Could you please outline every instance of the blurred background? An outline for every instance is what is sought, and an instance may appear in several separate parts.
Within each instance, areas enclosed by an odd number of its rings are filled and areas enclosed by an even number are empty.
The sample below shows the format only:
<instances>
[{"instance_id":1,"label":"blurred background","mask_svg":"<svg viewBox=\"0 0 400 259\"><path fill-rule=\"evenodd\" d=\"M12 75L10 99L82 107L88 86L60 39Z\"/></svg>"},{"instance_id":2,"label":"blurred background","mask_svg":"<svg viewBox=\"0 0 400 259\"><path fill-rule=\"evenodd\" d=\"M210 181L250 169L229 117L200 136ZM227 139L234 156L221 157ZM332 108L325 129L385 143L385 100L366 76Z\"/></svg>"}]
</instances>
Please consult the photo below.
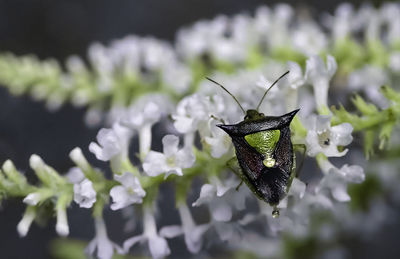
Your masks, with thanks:
<instances>
[{"instance_id":1,"label":"blurred background","mask_svg":"<svg viewBox=\"0 0 400 259\"><path fill-rule=\"evenodd\" d=\"M68 56L75 54L85 58L88 45L95 41L106 44L113 40L132 34L143 36L149 35L172 42L178 29L202 19L210 19L219 14L229 15L244 12L253 12L255 8L261 5L271 6L279 2L286 2L298 9L306 9L317 17L323 12L333 13L334 9L342 1L272 1L250 0L245 1L213 0L121 0L117 1L97 0L0 0L0 52L11 52L17 55L34 54L43 59L52 57L63 63ZM9 94L6 89L0 87L0 164L11 158L19 169L29 173L29 156L34 153L39 154L50 165L64 173L73 164L67 157L71 149L77 146L81 147L94 165L104 167L87 149L88 144L95 139L98 128L88 128L84 123L84 109L73 108L69 103L55 112L49 112L42 103L32 101L29 96L15 97ZM34 224L26 238L19 239L16 229L25 207L18 201L8 200L2 203L0 210L0 251L3 258L50 258L48 244L56 235L52 223L47 227L41 228ZM400 234L398 223L396 229L392 226L382 230L379 236L370 244L356 242L352 244L352 258L377 258L384 252L386 258L398 258ZM69 210L71 237L88 240L93 237L93 228L87 210ZM112 218L105 216L110 227L109 231L114 240L119 241L123 239L120 232L122 224L118 218ZM179 253L175 248L171 247L176 256L186 256L186 252ZM354 6L359 6L363 1L350 1ZM382 1L371 1L375 5L380 5Z\"/></svg>"}]
</instances>

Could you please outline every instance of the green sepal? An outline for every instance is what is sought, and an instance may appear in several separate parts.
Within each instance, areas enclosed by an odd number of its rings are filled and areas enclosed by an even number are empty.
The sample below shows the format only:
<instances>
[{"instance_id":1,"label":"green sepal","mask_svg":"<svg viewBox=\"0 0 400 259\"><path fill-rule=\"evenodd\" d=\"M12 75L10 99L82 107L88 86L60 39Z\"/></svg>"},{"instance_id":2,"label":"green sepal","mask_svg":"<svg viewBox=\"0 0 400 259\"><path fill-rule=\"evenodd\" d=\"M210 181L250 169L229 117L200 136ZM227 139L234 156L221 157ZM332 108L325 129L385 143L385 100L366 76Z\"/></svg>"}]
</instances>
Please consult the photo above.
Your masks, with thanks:
<instances>
[{"instance_id":1,"label":"green sepal","mask_svg":"<svg viewBox=\"0 0 400 259\"><path fill-rule=\"evenodd\" d=\"M400 93L395 91L393 88L386 86L381 86L380 91L387 99L396 103L399 105L400 105Z\"/></svg>"},{"instance_id":2,"label":"green sepal","mask_svg":"<svg viewBox=\"0 0 400 259\"><path fill-rule=\"evenodd\" d=\"M377 113L378 111L377 107L374 105L370 103L366 103L362 97L357 94L351 100L352 102L360 112L364 115L372 115Z\"/></svg>"},{"instance_id":3,"label":"green sepal","mask_svg":"<svg viewBox=\"0 0 400 259\"><path fill-rule=\"evenodd\" d=\"M375 130L373 129L369 129L364 132L364 153L367 160L369 160L371 156L375 155L374 154L374 140Z\"/></svg>"},{"instance_id":4,"label":"green sepal","mask_svg":"<svg viewBox=\"0 0 400 259\"><path fill-rule=\"evenodd\" d=\"M380 141L379 145L379 149L383 150L387 142L388 144L389 142L393 128L395 125L395 121L393 120L391 121L389 121L383 124L380 130L379 137Z\"/></svg>"}]
</instances>

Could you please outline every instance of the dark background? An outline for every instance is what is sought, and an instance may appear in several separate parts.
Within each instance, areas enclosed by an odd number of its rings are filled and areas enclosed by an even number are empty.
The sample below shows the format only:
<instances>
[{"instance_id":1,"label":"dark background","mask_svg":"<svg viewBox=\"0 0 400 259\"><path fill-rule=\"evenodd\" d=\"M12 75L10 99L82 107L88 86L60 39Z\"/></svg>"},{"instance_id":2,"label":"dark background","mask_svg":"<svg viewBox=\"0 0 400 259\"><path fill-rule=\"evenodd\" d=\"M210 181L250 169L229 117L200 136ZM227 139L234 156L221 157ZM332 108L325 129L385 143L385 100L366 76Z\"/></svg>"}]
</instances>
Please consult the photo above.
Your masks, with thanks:
<instances>
[{"instance_id":1,"label":"dark background","mask_svg":"<svg viewBox=\"0 0 400 259\"><path fill-rule=\"evenodd\" d=\"M203 19L210 19L219 14L234 14L242 12L252 12L257 7L264 4L271 6L279 1L248 0L244 1L212 0L122 0L115 1L103 0L0 0L0 52L8 51L20 55L33 53L42 59L53 57L63 63L66 57L75 53L85 58L87 47L91 42L98 41L106 44L112 40L131 34L146 36L151 35L157 38L173 41L176 31L181 27ZM16 97L10 95L4 88L0 87L0 165L7 159L12 159L18 168L27 173L30 178L34 179L29 168L29 156L34 153L38 154L50 165L64 173L72 164L67 155L76 146L81 147L89 159L100 166L104 165L95 160L93 155L87 152L87 146L95 138L98 128L88 129L83 122L85 109L77 109L65 104L59 111L50 114L41 102L33 102L28 96ZM9 200L2 203L0 210L0 254L6 258L48 258L48 241L55 237L54 222L50 222L49 227L41 228L33 225L27 237L20 239L15 228L21 218L24 208L20 201ZM93 237L93 230L88 211L81 209L69 210L69 217L71 236L88 240ZM339 1L314 1L283 1L290 3L295 7L309 7L313 14L317 15L324 11L332 13ZM113 221L110 236L120 231L121 223ZM362 1L350 1L357 6Z\"/></svg>"}]
</instances>

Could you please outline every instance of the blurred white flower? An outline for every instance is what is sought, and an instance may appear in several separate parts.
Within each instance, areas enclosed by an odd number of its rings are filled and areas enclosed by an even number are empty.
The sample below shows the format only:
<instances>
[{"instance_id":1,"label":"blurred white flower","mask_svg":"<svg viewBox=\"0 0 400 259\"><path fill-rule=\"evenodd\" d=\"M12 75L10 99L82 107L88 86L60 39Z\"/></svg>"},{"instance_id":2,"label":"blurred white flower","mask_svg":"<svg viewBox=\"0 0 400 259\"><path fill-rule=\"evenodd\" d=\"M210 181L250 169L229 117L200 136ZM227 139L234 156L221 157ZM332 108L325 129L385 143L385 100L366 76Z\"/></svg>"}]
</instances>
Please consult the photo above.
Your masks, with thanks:
<instances>
[{"instance_id":1,"label":"blurred white flower","mask_svg":"<svg viewBox=\"0 0 400 259\"><path fill-rule=\"evenodd\" d=\"M185 243L189 251L194 254L199 252L202 246L204 233L209 229L209 224L195 225L189 209L186 204L181 203L178 207L178 210L181 218L182 226L176 225L163 227L160 231L160 235L167 238L173 238L180 235L184 235Z\"/></svg>"},{"instance_id":2,"label":"blurred white flower","mask_svg":"<svg viewBox=\"0 0 400 259\"><path fill-rule=\"evenodd\" d=\"M337 68L337 64L333 56L327 55L327 61L326 66L323 60L318 56L313 56L306 60L306 66L305 77L308 83L312 84L314 91L314 95L318 110L325 107L328 107L328 92L329 84L331 79L335 73Z\"/></svg>"},{"instance_id":3,"label":"blurred white flower","mask_svg":"<svg viewBox=\"0 0 400 259\"><path fill-rule=\"evenodd\" d=\"M70 182L74 184L77 183L79 183L85 179L85 176L81 169L78 167L73 167L69 169L65 176L68 180Z\"/></svg>"},{"instance_id":4,"label":"blurred white flower","mask_svg":"<svg viewBox=\"0 0 400 259\"><path fill-rule=\"evenodd\" d=\"M287 76L287 80L289 84L290 87L294 89L298 89L299 87L303 86L305 82L305 78L302 72L302 70L299 64L295 62L289 61L287 63L288 71L290 71L290 72Z\"/></svg>"},{"instance_id":5,"label":"blurred white flower","mask_svg":"<svg viewBox=\"0 0 400 259\"><path fill-rule=\"evenodd\" d=\"M294 48L298 50L307 56L317 55L326 49L327 43L328 45L326 36L317 25L313 22L304 22L300 23L296 29L291 36L292 36L292 40Z\"/></svg>"},{"instance_id":6,"label":"blurred white flower","mask_svg":"<svg viewBox=\"0 0 400 259\"><path fill-rule=\"evenodd\" d=\"M349 201L350 197L347 192L347 183L360 183L364 181L365 177L363 170L363 168L357 165L353 165L349 166L346 164L339 169L334 166L327 160L324 160L320 166L324 174L325 174L316 188L316 191L319 192L324 189L329 189L333 197L338 201L342 202Z\"/></svg>"},{"instance_id":7,"label":"blurred white flower","mask_svg":"<svg viewBox=\"0 0 400 259\"><path fill-rule=\"evenodd\" d=\"M90 257L95 257L101 259L112 259L115 250L119 254L124 254L123 249L111 241L110 240L107 235L107 232L104 220L101 218L95 218L95 230L96 234L95 238L91 241L87 247L86 246L85 253Z\"/></svg>"},{"instance_id":8,"label":"blurred white flower","mask_svg":"<svg viewBox=\"0 0 400 259\"><path fill-rule=\"evenodd\" d=\"M382 108L387 107L388 103L387 99L381 94L379 90L381 86L386 84L388 81L388 76L386 71L378 67L370 65L365 65L363 68L353 71L349 76L348 80L349 88L354 91L363 91L371 101L377 104Z\"/></svg>"},{"instance_id":9,"label":"blurred white flower","mask_svg":"<svg viewBox=\"0 0 400 259\"><path fill-rule=\"evenodd\" d=\"M400 73L400 51L396 51L391 54L389 58L389 66L391 70L395 72Z\"/></svg>"},{"instance_id":10,"label":"blurred white flower","mask_svg":"<svg viewBox=\"0 0 400 259\"><path fill-rule=\"evenodd\" d=\"M289 24L293 21L294 16L294 12L293 8L289 5L280 3L276 5L272 11L267 7L263 6L263 7L257 9L254 24L255 22L255 28L258 34L260 34L262 41L267 42L268 46L273 48L285 46L290 46L290 28ZM275 37L271 37L272 34Z\"/></svg>"},{"instance_id":11,"label":"blurred white flower","mask_svg":"<svg viewBox=\"0 0 400 259\"><path fill-rule=\"evenodd\" d=\"M183 175L182 169L191 167L195 161L195 157L190 149L186 148L179 149L179 137L172 135L167 135L162 138L163 148L163 153L158 152L154 151L150 151L145 158L143 164L143 168L147 175L152 176L156 176L160 174L165 173L164 179L166 179L169 175L174 174L181 176Z\"/></svg>"},{"instance_id":12,"label":"blurred white flower","mask_svg":"<svg viewBox=\"0 0 400 259\"><path fill-rule=\"evenodd\" d=\"M201 188L200 194L198 199L191 206L199 206L204 204L208 205L213 221L222 222L227 222L231 220L233 213L232 208L239 210L243 210L245 207L245 200L248 194L248 189L244 185L237 192L236 189L239 183L236 176L232 176L231 178L225 179L223 183L216 177L209 178L212 184L205 183Z\"/></svg>"},{"instance_id":13,"label":"blurred white flower","mask_svg":"<svg viewBox=\"0 0 400 259\"><path fill-rule=\"evenodd\" d=\"M387 34L385 39L386 39L389 44L396 44L400 39L400 6L397 1L397 3L393 2L394 3L383 3L382 7L380 9L381 16L383 21L384 21L384 25L383 26L387 25Z\"/></svg>"},{"instance_id":14,"label":"blurred white flower","mask_svg":"<svg viewBox=\"0 0 400 259\"><path fill-rule=\"evenodd\" d=\"M121 185L114 186L110 191L110 195L113 201L113 204L111 204L111 210L118 210L126 207L132 204L137 203L142 203L142 199L146 194L142 187L138 178L129 172L125 172L123 175L119 175L115 174L114 176L115 180L119 182Z\"/></svg>"},{"instance_id":15,"label":"blurred white flower","mask_svg":"<svg viewBox=\"0 0 400 259\"><path fill-rule=\"evenodd\" d=\"M168 244L164 238L158 235L154 216L150 208L143 208L144 212L143 217L143 234L130 238L124 241L123 246L124 252L128 252L132 246L139 242L142 243L147 241L149 248L151 254L153 258L157 259L166 257L170 254L170 250Z\"/></svg>"},{"instance_id":16,"label":"blurred white flower","mask_svg":"<svg viewBox=\"0 0 400 259\"><path fill-rule=\"evenodd\" d=\"M176 64L170 64L163 69L162 78L165 84L172 90L178 94L184 94L189 88L191 84L193 79L192 76L192 72L187 66L183 65L178 62L174 63Z\"/></svg>"},{"instance_id":17,"label":"blurred white flower","mask_svg":"<svg viewBox=\"0 0 400 259\"><path fill-rule=\"evenodd\" d=\"M336 9L334 15L325 14L323 18L323 22L326 26L330 28L332 32L332 36L334 40L342 40L349 36L351 32L355 29L354 26L354 11L353 6L349 3L341 3Z\"/></svg>"},{"instance_id":18,"label":"blurred white flower","mask_svg":"<svg viewBox=\"0 0 400 259\"><path fill-rule=\"evenodd\" d=\"M96 192L93 187L93 185L91 181L85 178L84 180L83 180L79 183L75 183L74 186L74 201L82 208L91 208L96 201Z\"/></svg>"},{"instance_id":19,"label":"blurred white flower","mask_svg":"<svg viewBox=\"0 0 400 259\"><path fill-rule=\"evenodd\" d=\"M307 124L309 128L307 134L306 138L307 152L309 156L315 156L319 153L323 153L326 157L338 157L343 156L349 151L346 149L339 153L338 146L345 146L351 143L352 139L353 139L351 135L353 128L350 123L344 123L331 127L331 115L317 115L310 118L308 124Z\"/></svg>"}]
</instances>

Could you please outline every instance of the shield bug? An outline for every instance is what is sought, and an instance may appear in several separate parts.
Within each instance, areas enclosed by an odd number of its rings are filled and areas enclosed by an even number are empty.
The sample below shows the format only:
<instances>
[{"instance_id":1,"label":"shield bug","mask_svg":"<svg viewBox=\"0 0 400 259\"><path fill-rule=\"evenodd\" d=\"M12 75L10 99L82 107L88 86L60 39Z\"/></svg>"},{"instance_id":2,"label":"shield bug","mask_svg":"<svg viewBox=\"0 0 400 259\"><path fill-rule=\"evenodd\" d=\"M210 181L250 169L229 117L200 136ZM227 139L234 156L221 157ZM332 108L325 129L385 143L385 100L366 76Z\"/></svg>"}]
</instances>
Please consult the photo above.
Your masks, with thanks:
<instances>
[{"instance_id":1,"label":"shield bug","mask_svg":"<svg viewBox=\"0 0 400 259\"><path fill-rule=\"evenodd\" d=\"M265 92L256 109L250 109L245 111L239 102L224 86L209 78L206 79L218 85L230 95L237 103L245 115L244 120L236 124L218 124L217 126L226 132L231 137L237 156L228 161L228 165L242 180L240 186L244 181L252 192L260 199L268 203L274 208L272 214L275 218L279 216L278 203L284 198L288 192L292 181L295 175L295 157L291 137L290 124L299 109L280 116L266 116L258 110L269 90L283 77L289 73L288 71L277 79Z\"/></svg>"}]
</instances>

